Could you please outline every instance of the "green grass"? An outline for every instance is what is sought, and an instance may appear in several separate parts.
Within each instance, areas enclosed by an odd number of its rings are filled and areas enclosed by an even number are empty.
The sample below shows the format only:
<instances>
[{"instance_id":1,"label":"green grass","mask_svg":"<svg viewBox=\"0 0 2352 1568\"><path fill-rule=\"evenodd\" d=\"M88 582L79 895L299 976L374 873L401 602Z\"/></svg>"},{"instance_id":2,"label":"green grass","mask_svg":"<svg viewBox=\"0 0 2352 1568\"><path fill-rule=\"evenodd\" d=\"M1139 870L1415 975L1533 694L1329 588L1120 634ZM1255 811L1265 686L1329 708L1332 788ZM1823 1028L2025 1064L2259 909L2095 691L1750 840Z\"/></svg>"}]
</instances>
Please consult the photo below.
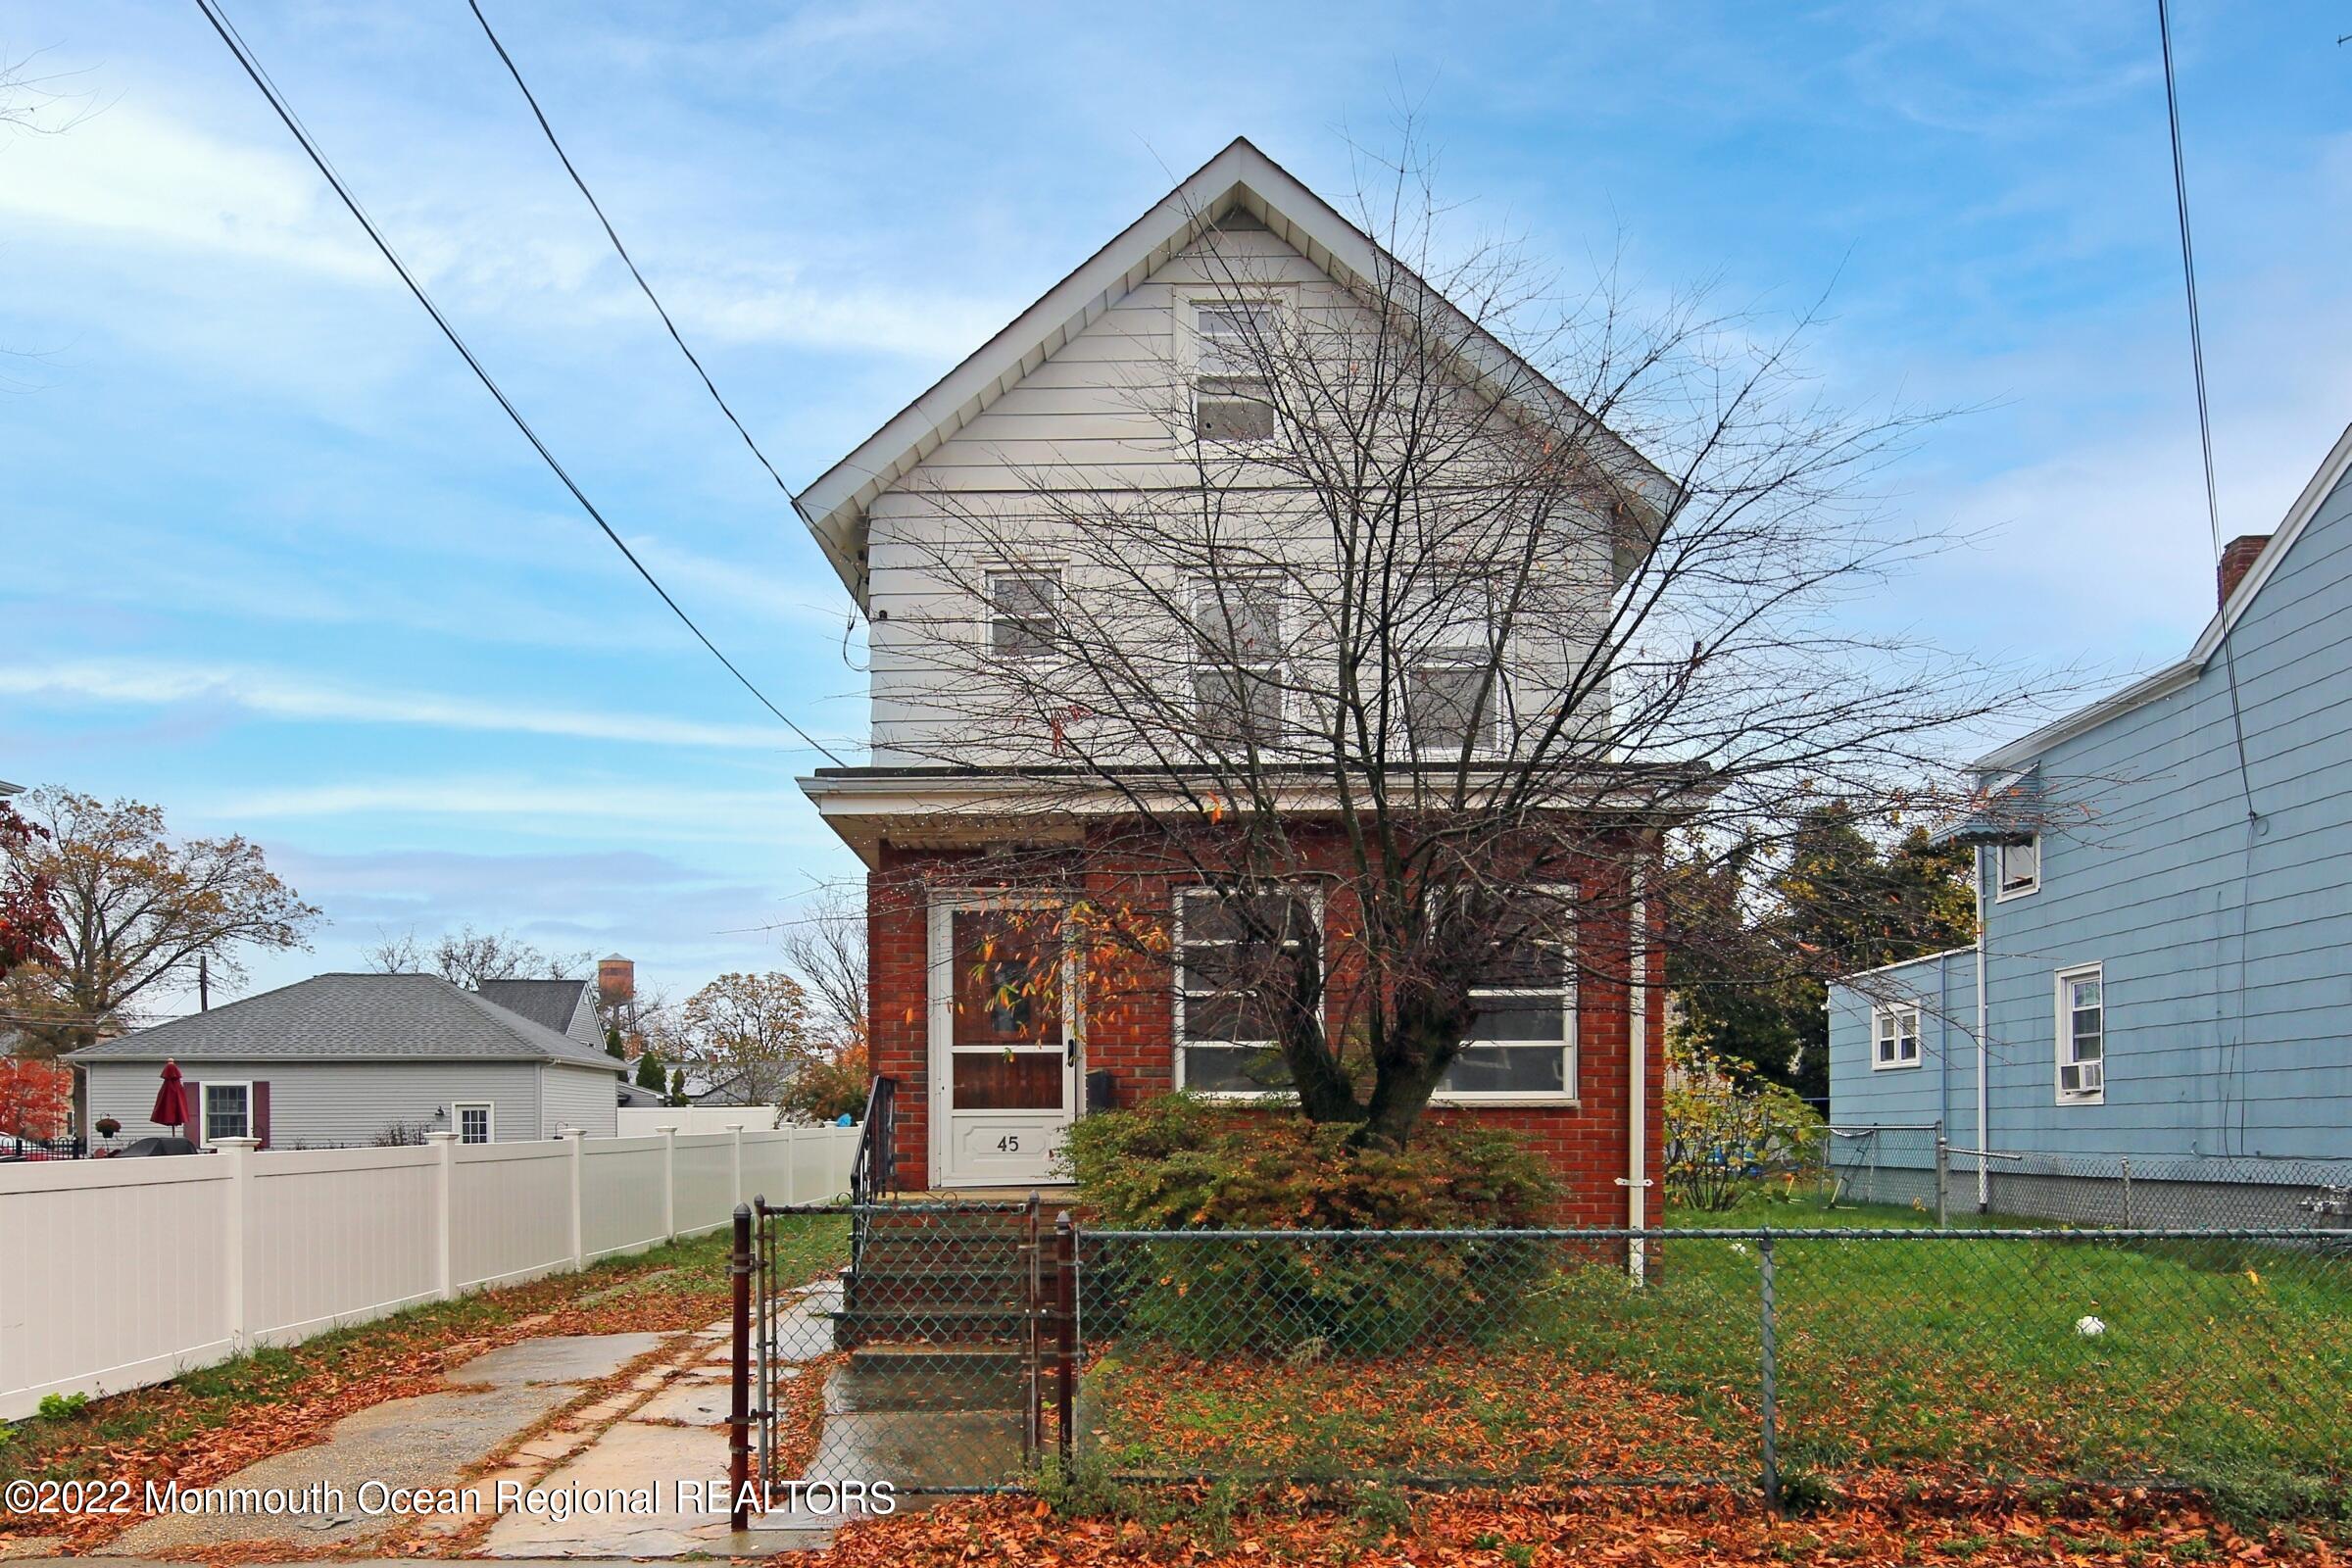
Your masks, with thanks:
<instances>
[{"instance_id":1,"label":"green grass","mask_svg":"<svg viewBox=\"0 0 2352 1568\"><path fill-rule=\"evenodd\" d=\"M2190 1483L2241 1515L2345 1517L2352 1433L2352 1255L2248 1243L2122 1244L2051 1240L1775 1240L1778 1393L1782 1463L1792 1474L1850 1475L1870 1470ZM1136 1468L1200 1469L1250 1458L1252 1444L1307 1459L1310 1474L1393 1473L1404 1462L1449 1457L1411 1434L1424 1411L1455 1432L1477 1429L1503 1454L1531 1433L1546 1463L1571 1471L1715 1473L1752 1479L1759 1446L1760 1259L1757 1244L1671 1238L1659 1245L1642 1286L1600 1258L1555 1270L1524 1296L1509 1334L1487 1343L1299 1366L1274 1356L1227 1359L1212 1372L1130 1338L1097 1385L1102 1427L1116 1458ZM1673 1214L1674 1227L1916 1228L1933 1220L1914 1211L1755 1199L1731 1215ZM1573 1416L1578 1403L1678 1428L1679 1456L1623 1444ZM1474 1475L1491 1473L1490 1444L1466 1442L1454 1453ZM1583 1394L1530 1374L1550 1364L1592 1380ZM1626 1384L1667 1402L1635 1410Z\"/></svg>"},{"instance_id":2,"label":"green grass","mask_svg":"<svg viewBox=\"0 0 2352 1568\"><path fill-rule=\"evenodd\" d=\"M728 1235L721 1231L597 1263L581 1274L564 1274L415 1307L288 1347L268 1348L184 1374L170 1382L90 1400L67 1413L0 1424L0 1485L19 1478L110 1479L127 1473L122 1455L172 1451L238 1423L270 1421L291 1404L319 1395L330 1376L345 1381L412 1376L443 1348L507 1334L523 1318L554 1313L548 1333L699 1328L724 1315L729 1298ZM847 1218L816 1216L778 1221L779 1280L810 1278L847 1260ZM0 1534L12 1522L0 1514Z\"/></svg>"}]
</instances>

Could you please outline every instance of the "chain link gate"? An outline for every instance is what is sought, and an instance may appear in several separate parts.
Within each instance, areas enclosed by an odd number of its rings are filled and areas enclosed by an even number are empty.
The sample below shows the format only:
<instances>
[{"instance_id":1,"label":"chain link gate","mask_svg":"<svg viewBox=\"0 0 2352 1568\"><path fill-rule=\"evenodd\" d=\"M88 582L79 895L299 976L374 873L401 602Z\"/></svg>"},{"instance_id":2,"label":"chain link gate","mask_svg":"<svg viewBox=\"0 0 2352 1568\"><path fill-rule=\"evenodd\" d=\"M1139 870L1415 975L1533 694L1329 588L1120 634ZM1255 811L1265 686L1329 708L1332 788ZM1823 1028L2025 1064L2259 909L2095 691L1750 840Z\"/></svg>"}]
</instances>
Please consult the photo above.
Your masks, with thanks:
<instances>
[{"instance_id":1,"label":"chain link gate","mask_svg":"<svg viewBox=\"0 0 2352 1568\"><path fill-rule=\"evenodd\" d=\"M1027 1490L1047 1445L1068 1447L1076 1374L1076 1233L1066 1213L1048 1224L1040 1198L1018 1202L882 1202L778 1206L758 1199L739 1213L735 1261L740 1474L768 1499L797 1489L831 1488L840 1495L886 1481L898 1493L965 1494ZM787 1226L838 1221L849 1218L849 1263L837 1276L806 1282L779 1271Z\"/></svg>"}]
</instances>

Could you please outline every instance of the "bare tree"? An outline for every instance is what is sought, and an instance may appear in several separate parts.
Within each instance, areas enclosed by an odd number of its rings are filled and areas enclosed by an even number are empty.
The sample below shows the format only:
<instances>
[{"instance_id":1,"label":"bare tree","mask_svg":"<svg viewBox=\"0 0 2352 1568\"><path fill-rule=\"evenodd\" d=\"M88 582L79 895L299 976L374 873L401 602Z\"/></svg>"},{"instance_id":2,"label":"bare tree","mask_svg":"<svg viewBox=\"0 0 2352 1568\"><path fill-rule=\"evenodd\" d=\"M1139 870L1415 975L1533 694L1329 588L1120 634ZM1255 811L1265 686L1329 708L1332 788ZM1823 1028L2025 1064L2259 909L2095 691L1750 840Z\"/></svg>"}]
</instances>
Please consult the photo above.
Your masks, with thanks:
<instances>
[{"instance_id":1,"label":"bare tree","mask_svg":"<svg viewBox=\"0 0 2352 1568\"><path fill-rule=\"evenodd\" d=\"M820 891L795 918L778 927L778 943L786 968L808 994L812 1027L839 1048L861 1045L867 1030L868 943L863 898L844 888L829 887Z\"/></svg>"},{"instance_id":2,"label":"bare tree","mask_svg":"<svg viewBox=\"0 0 2352 1568\"><path fill-rule=\"evenodd\" d=\"M876 518L873 548L918 562L930 591L876 628L876 658L914 715L893 742L908 760L992 771L988 805L966 808L992 879L1068 889L1053 920L1089 957L1089 1005L1177 973L1188 1012L1230 1049L1188 1057L1188 1077L1227 1088L1287 1084L1309 1118L1360 1123L1360 1143L1402 1145L1440 1085L1545 1089L1561 1058L1526 999L1579 986L1598 1000L1655 980L1644 951L1673 884L1649 875L1668 830L1700 847L1777 842L1831 794L1864 822L1927 807L1918 780L1939 776L1957 730L2020 695L2005 673L1855 626L1851 603L1940 541L1890 521L1867 494L1874 473L1925 416L1838 411L1806 390L1795 356L1808 321L1771 337L1684 297L1646 307L1614 275L1569 300L1512 245L1446 251L1427 172L1408 156L1358 190L1361 250L1309 271L1246 207L1196 215L1197 241L1154 280L1195 305L1152 363L1119 387L1087 451L1025 456L1011 494L917 470L922 517ZM1052 991L1056 964L957 953L983 1006Z\"/></svg>"},{"instance_id":3,"label":"bare tree","mask_svg":"<svg viewBox=\"0 0 2352 1568\"><path fill-rule=\"evenodd\" d=\"M594 963L586 953L554 956L509 932L478 932L469 924L426 944L412 930L396 937L385 933L364 957L371 970L382 973L431 973L470 990L485 982L510 979L569 979L594 975Z\"/></svg>"}]
</instances>

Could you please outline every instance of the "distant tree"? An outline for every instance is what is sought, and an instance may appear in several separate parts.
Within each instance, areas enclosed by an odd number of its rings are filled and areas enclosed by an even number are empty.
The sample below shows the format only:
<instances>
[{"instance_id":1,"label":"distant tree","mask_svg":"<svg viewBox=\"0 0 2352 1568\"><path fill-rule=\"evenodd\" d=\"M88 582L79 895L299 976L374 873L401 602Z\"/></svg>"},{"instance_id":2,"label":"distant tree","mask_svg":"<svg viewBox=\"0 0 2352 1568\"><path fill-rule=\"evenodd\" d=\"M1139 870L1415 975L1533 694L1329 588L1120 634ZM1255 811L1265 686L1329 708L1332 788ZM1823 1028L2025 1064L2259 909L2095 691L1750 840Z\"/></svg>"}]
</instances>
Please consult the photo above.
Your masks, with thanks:
<instances>
[{"instance_id":1,"label":"distant tree","mask_svg":"<svg viewBox=\"0 0 2352 1568\"><path fill-rule=\"evenodd\" d=\"M57 909L55 885L51 877L36 864L36 853L52 839L47 830L23 818L9 804L0 801L0 981L14 970L27 964L57 962L54 943L65 934Z\"/></svg>"},{"instance_id":2,"label":"distant tree","mask_svg":"<svg viewBox=\"0 0 2352 1568\"><path fill-rule=\"evenodd\" d=\"M871 1076L869 1054L863 1038L847 1047L823 1042L819 1054L797 1074L778 1097L778 1126L788 1122L823 1124L833 1122L845 1114L857 1116L864 1106Z\"/></svg>"},{"instance_id":3,"label":"distant tree","mask_svg":"<svg viewBox=\"0 0 2352 1568\"><path fill-rule=\"evenodd\" d=\"M1669 976L1678 1007L1677 1043L1718 1061L1743 1064L1761 1079L1821 1102L1828 1095L1827 989L1830 982L1844 975L1966 944L1976 935L1969 850L1931 844L1925 830L1914 826L1884 850L1865 832L1852 807L1832 801L1802 812L1786 844L1769 850L1750 842L1717 858L1687 857L1673 868L1679 895L1670 902L1681 925L1669 947Z\"/></svg>"},{"instance_id":4,"label":"distant tree","mask_svg":"<svg viewBox=\"0 0 2352 1568\"><path fill-rule=\"evenodd\" d=\"M617 1059L626 1060L626 1052L621 1032L617 1024L608 1024L605 1029L606 1049L609 1054Z\"/></svg>"},{"instance_id":5,"label":"distant tree","mask_svg":"<svg viewBox=\"0 0 2352 1568\"><path fill-rule=\"evenodd\" d=\"M62 922L51 958L13 970L0 985L0 1007L24 1037L29 1055L45 1056L90 1045L132 1024L139 1004L190 984L202 959L219 979L234 984L245 976L241 957L248 949L282 951L301 948L321 913L268 868L263 849L241 836L174 839L159 808L122 799L108 805L88 795L47 786L24 797L30 819L46 832L11 856L12 872L48 879Z\"/></svg>"},{"instance_id":6,"label":"distant tree","mask_svg":"<svg viewBox=\"0 0 2352 1568\"><path fill-rule=\"evenodd\" d=\"M666 1103L672 1106L684 1106L690 1103L686 1086L686 1076L683 1068L677 1068L671 1072Z\"/></svg>"},{"instance_id":7,"label":"distant tree","mask_svg":"<svg viewBox=\"0 0 2352 1568\"><path fill-rule=\"evenodd\" d=\"M730 1088L746 1104L775 1104L791 1081L822 1054L811 1026L808 993L789 974L723 973L683 1004L675 1040L678 1060L693 1067L703 1083Z\"/></svg>"},{"instance_id":8,"label":"distant tree","mask_svg":"<svg viewBox=\"0 0 2352 1568\"><path fill-rule=\"evenodd\" d=\"M662 1062L657 1051L650 1046L639 1054L634 1080L637 1087L660 1093L665 1089L667 1081Z\"/></svg>"},{"instance_id":9,"label":"distant tree","mask_svg":"<svg viewBox=\"0 0 2352 1568\"><path fill-rule=\"evenodd\" d=\"M20 1139L49 1140L64 1136L68 1126L73 1073L64 1064L22 1056L0 1057L0 1130Z\"/></svg>"},{"instance_id":10,"label":"distant tree","mask_svg":"<svg viewBox=\"0 0 2352 1568\"><path fill-rule=\"evenodd\" d=\"M808 995L810 1029L840 1050L862 1049L867 1027L867 928L862 891L838 887L826 889L800 915L779 928L779 945L785 967Z\"/></svg>"},{"instance_id":11,"label":"distant tree","mask_svg":"<svg viewBox=\"0 0 2352 1568\"><path fill-rule=\"evenodd\" d=\"M593 962L586 953L554 956L509 932L477 932L469 923L457 932L445 933L427 945L413 930L396 937L386 936L365 955L370 969L384 973L432 973L466 989L476 989L485 981L539 978L567 979L593 974Z\"/></svg>"}]
</instances>

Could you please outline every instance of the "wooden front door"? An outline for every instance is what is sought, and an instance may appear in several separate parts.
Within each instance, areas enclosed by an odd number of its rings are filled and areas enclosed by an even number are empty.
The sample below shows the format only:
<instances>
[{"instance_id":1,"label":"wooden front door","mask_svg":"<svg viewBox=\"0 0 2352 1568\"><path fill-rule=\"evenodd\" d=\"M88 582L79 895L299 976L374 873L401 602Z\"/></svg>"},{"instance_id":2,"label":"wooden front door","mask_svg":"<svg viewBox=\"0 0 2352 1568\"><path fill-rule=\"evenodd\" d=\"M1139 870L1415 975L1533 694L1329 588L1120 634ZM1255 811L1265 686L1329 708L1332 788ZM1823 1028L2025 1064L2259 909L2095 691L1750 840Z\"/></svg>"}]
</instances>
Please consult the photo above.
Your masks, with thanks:
<instances>
[{"instance_id":1,"label":"wooden front door","mask_svg":"<svg viewBox=\"0 0 2352 1568\"><path fill-rule=\"evenodd\" d=\"M1027 1186L1058 1179L1054 1163L1075 1109L1079 1044L1078 1011L1056 908L1037 904L974 898L940 902L931 910L930 949L932 1169L940 1186Z\"/></svg>"}]
</instances>

